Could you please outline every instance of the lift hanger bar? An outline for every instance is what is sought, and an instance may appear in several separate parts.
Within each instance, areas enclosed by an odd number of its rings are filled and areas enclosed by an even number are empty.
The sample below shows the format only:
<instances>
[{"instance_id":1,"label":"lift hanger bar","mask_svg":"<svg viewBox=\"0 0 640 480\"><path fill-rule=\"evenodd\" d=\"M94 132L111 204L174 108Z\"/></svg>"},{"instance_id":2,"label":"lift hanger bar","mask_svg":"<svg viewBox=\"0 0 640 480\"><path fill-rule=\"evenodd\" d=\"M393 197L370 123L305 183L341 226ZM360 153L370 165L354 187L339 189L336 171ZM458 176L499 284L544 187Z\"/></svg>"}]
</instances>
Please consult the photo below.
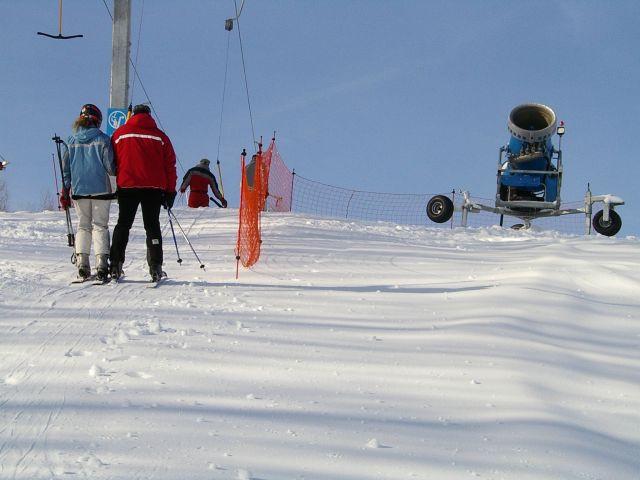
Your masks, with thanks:
<instances>
[{"instance_id":1,"label":"lift hanger bar","mask_svg":"<svg viewBox=\"0 0 640 480\"><path fill-rule=\"evenodd\" d=\"M67 39L80 38L84 35L76 35L66 36L62 35L62 0L59 0L59 35L54 35L41 32L37 32L37 34L48 37L54 39L60 39L62 40Z\"/></svg>"}]
</instances>

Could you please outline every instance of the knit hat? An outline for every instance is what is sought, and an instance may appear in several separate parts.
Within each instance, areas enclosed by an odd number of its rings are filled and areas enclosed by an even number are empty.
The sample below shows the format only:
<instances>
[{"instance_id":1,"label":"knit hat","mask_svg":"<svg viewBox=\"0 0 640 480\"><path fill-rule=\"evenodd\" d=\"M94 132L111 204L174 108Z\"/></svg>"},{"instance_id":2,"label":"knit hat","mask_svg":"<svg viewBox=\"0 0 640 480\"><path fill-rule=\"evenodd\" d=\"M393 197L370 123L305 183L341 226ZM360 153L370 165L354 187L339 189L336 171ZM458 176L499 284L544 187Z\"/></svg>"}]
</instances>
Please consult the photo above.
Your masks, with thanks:
<instances>
[{"instance_id":1,"label":"knit hat","mask_svg":"<svg viewBox=\"0 0 640 480\"><path fill-rule=\"evenodd\" d=\"M135 115L141 113L151 114L150 106L144 104L140 104L133 107L133 115Z\"/></svg>"},{"instance_id":2,"label":"knit hat","mask_svg":"<svg viewBox=\"0 0 640 480\"><path fill-rule=\"evenodd\" d=\"M199 164L205 167L209 167L210 163L210 161L208 159L204 158L200 160Z\"/></svg>"}]
</instances>

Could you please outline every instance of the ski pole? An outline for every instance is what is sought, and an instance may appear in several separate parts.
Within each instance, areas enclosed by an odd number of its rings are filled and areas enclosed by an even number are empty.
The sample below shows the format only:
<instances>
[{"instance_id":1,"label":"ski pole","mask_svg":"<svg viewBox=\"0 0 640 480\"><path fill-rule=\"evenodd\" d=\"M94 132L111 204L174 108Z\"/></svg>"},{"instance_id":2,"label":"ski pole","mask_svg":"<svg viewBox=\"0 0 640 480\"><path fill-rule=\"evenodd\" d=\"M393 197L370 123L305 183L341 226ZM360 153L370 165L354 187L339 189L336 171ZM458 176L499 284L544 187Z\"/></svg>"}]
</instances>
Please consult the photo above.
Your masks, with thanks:
<instances>
[{"instance_id":1,"label":"ski pole","mask_svg":"<svg viewBox=\"0 0 640 480\"><path fill-rule=\"evenodd\" d=\"M177 257L177 263L180 264L182 263L182 260L180 256L177 244L177 242L173 225L171 218L171 211L169 208L168 212L168 216L169 222L171 229L174 243L176 251Z\"/></svg>"},{"instance_id":2,"label":"ski pole","mask_svg":"<svg viewBox=\"0 0 640 480\"><path fill-rule=\"evenodd\" d=\"M60 192L57 176L57 172L55 164L55 157L53 153L51 154L52 158L52 164L54 173L56 197L58 197L58 209L61 209L59 201Z\"/></svg>"},{"instance_id":3,"label":"ski pole","mask_svg":"<svg viewBox=\"0 0 640 480\"><path fill-rule=\"evenodd\" d=\"M68 206L64 209L65 211L66 220L67 226L67 231L68 247L75 247L75 234L74 234L72 222ZM61 139L56 133L52 139L56 143L56 148L63 187L64 187L64 172L62 160L61 148L60 144L64 143ZM71 263L74 264L76 263L75 251L71 258Z\"/></svg>"},{"instance_id":4,"label":"ski pole","mask_svg":"<svg viewBox=\"0 0 640 480\"><path fill-rule=\"evenodd\" d=\"M212 197L209 197L209 199L219 207L222 208L224 208L217 200Z\"/></svg>"},{"instance_id":5,"label":"ski pole","mask_svg":"<svg viewBox=\"0 0 640 480\"><path fill-rule=\"evenodd\" d=\"M200 268L204 270L205 266L200 259L188 238L185 232L174 213L169 209L168 208L169 217L173 216L173 218L178 226L185 240L189 246L194 255L200 264Z\"/></svg>"},{"instance_id":6,"label":"ski pole","mask_svg":"<svg viewBox=\"0 0 640 480\"><path fill-rule=\"evenodd\" d=\"M219 175L220 183L220 193L221 191L223 198L224 196L224 190L222 178L220 163L219 159L217 159L217 166ZM214 200L215 204L216 203L215 200Z\"/></svg>"}]
</instances>

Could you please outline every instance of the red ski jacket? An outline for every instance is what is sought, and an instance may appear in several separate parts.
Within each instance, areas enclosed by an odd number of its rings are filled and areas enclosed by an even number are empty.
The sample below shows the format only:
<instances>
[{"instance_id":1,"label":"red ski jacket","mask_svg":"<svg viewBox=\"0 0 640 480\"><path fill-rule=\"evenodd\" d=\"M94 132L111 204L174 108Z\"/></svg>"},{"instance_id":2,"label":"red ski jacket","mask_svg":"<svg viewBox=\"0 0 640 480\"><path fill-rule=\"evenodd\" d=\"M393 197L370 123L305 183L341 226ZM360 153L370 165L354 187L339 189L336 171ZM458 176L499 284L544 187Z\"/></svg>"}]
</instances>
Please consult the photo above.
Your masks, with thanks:
<instances>
[{"instance_id":1,"label":"red ski jacket","mask_svg":"<svg viewBox=\"0 0 640 480\"><path fill-rule=\"evenodd\" d=\"M200 164L188 170L184 177L179 191L184 192L188 186L190 189L188 200L188 206L192 208L205 207L209 207L209 198L208 191L209 187L217 198L222 201L224 198L220 192L215 177L208 168Z\"/></svg>"},{"instance_id":2,"label":"red ski jacket","mask_svg":"<svg viewBox=\"0 0 640 480\"><path fill-rule=\"evenodd\" d=\"M116 180L118 188L152 188L159 189L169 192L175 192L177 176L176 167L176 157L170 140L167 135L159 129L150 114L138 113L130 118L128 122L117 129L113 134L111 140L113 147L117 172Z\"/></svg>"},{"instance_id":3,"label":"red ski jacket","mask_svg":"<svg viewBox=\"0 0 640 480\"><path fill-rule=\"evenodd\" d=\"M209 182L206 178L198 175L193 175L190 180L189 184L190 188L190 193L188 199L188 206L192 208L205 207L209 207L209 198L208 194Z\"/></svg>"}]
</instances>

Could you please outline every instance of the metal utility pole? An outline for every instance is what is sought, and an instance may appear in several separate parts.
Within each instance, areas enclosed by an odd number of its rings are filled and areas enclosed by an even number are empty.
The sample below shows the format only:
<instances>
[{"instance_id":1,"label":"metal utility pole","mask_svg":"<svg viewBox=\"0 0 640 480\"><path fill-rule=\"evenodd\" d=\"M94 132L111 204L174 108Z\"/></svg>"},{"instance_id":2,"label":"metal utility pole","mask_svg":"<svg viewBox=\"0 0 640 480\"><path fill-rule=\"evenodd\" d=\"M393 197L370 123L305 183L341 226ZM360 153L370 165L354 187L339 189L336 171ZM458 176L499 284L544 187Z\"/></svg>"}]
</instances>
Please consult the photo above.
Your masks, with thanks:
<instances>
[{"instance_id":1,"label":"metal utility pole","mask_svg":"<svg viewBox=\"0 0 640 480\"><path fill-rule=\"evenodd\" d=\"M110 108L117 108L126 109L129 103L129 76L130 54L131 18L131 0L114 0L112 46L111 82L110 89Z\"/></svg>"}]
</instances>

